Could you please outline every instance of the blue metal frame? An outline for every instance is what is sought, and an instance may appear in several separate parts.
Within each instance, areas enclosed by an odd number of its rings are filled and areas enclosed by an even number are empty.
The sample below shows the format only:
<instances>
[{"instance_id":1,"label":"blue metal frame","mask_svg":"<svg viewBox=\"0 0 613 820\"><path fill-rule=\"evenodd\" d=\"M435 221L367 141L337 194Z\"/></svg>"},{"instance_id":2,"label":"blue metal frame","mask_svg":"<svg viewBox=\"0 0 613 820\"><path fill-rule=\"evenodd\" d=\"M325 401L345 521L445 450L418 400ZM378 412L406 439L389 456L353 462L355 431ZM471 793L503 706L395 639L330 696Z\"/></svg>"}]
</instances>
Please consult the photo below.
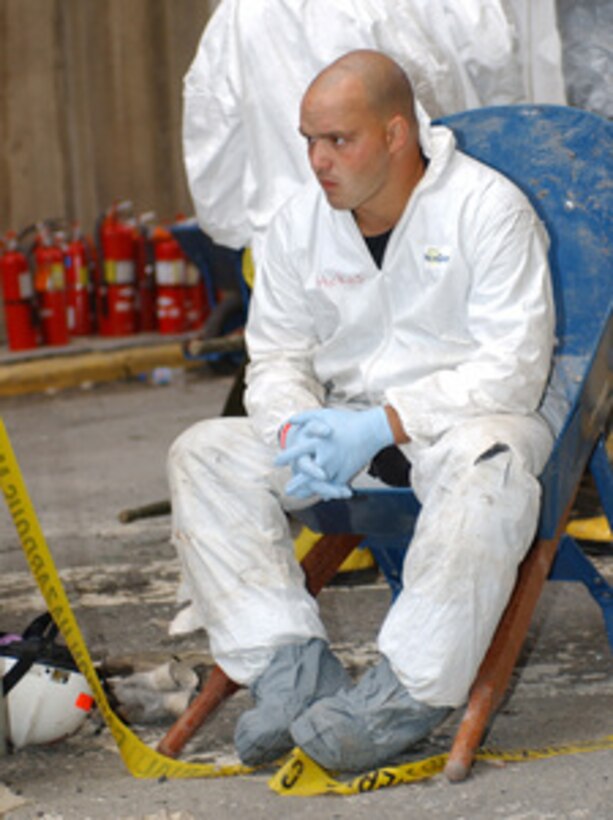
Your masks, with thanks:
<instances>
[{"instance_id":1,"label":"blue metal frame","mask_svg":"<svg viewBox=\"0 0 613 820\"><path fill-rule=\"evenodd\" d=\"M210 237L206 235L193 219L174 224L170 230L179 243L183 251L197 267L203 280L211 312L222 310L217 295L218 284L214 274L213 256L215 245ZM250 292L242 274L242 251L237 251L227 248L221 248L228 258L230 265L234 288L240 296L242 308L236 311L223 323L223 333L226 334L244 326L246 321ZM223 359L231 359L238 365L244 358L243 353L208 353L201 356L192 356L186 348L183 352L188 359L199 358L213 363Z\"/></svg>"},{"instance_id":2,"label":"blue metal frame","mask_svg":"<svg viewBox=\"0 0 613 820\"><path fill-rule=\"evenodd\" d=\"M613 588L585 554L576 540L568 535L564 535L559 544L549 577L550 580L578 582L582 582L596 602L601 608L610 645L613 650Z\"/></svg>"},{"instance_id":3,"label":"blue metal frame","mask_svg":"<svg viewBox=\"0 0 613 820\"><path fill-rule=\"evenodd\" d=\"M602 435L599 439L590 461L590 470L594 480L601 502L603 509L609 523L610 528L613 530L613 469L607 455L605 435Z\"/></svg>"}]
</instances>

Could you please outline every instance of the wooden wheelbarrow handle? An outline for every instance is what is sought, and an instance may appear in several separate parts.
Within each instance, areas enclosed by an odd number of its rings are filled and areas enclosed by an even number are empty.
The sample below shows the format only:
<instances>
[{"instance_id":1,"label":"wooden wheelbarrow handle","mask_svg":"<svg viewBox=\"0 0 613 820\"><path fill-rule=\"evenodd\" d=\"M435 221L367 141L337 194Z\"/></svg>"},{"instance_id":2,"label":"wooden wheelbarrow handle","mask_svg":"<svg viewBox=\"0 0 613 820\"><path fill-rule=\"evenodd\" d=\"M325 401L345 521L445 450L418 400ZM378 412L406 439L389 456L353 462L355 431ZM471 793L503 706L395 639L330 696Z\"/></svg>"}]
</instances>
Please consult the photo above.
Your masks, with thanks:
<instances>
[{"instance_id":1,"label":"wooden wheelbarrow handle","mask_svg":"<svg viewBox=\"0 0 613 820\"><path fill-rule=\"evenodd\" d=\"M220 704L238 690L240 686L227 676L220 667L214 666L205 684L201 690L159 743L157 749L159 753L175 759L188 741L202 725L208 716L213 713Z\"/></svg>"},{"instance_id":2,"label":"wooden wheelbarrow handle","mask_svg":"<svg viewBox=\"0 0 613 820\"><path fill-rule=\"evenodd\" d=\"M559 542L564 532L572 505L572 501L559 521L553 539L539 539L534 543L520 567L515 588L472 686L464 716L458 728L445 768L445 774L452 783L464 780L468 775L488 724L503 698L527 634L533 614L552 565Z\"/></svg>"}]
</instances>

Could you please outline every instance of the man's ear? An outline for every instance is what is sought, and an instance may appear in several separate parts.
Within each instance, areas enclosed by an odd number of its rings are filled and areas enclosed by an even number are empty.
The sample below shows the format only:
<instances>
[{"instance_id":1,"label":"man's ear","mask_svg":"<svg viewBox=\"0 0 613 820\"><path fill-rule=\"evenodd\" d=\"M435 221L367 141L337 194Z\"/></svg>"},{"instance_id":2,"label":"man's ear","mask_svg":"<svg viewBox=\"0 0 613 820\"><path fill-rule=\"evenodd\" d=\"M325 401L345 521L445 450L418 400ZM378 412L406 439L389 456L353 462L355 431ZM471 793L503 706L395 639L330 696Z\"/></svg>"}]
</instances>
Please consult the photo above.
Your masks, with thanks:
<instances>
[{"instance_id":1,"label":"man's ear","mask_svg":"<svg viewBox=\"0 0 613 820\"><path fill-rule=\"evenodd\" d=\"M409 139L410 129L408 121L399 114L394 116L388 121L386 131L386 137L388 148L391 153L395 153L405 147Z\"/></svg>"}]
</instances>

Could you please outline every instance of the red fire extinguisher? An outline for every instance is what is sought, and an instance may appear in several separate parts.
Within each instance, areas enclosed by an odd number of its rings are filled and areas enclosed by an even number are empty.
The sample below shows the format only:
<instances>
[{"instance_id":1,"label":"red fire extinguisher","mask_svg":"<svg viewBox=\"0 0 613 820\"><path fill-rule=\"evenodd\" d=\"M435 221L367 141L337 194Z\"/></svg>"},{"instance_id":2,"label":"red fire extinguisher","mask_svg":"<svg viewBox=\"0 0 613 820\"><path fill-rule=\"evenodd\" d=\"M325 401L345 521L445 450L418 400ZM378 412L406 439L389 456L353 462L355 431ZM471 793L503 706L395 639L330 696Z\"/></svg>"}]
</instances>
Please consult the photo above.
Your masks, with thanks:
<instances>
[{"instance_id":1,"label":"red fire extinguisher","mask_svg":"<svg viewBox=\"0 0 613 820\"><path fill-rule=\"evenodd\" d=\"M184 252L183 257L185 261L185 277L184 296L185 330L189 331L201 328L210 312L210 308L204 280L199 270ZM182 214L177 214L175 218L175 224L186 222L186 217Z\"/></svg>"},{"instance_id":2,"label":"red fire extinguisher","mask_svg":"<svg viewBox=\"0 0 613 820\"><path fill-rule=\"evenodd\" d=\"M35 266L35 274L34 281L39 300L39 309L42 327L42 339L44 345L66 345L69 339L67 316L66 293L66 279L63 254L61 249L53 244L51 237L47 229L40 229L37 242L34 250Z\"/></svg>"},{"instance_id":3,"label":"red fire extinguisher","mask_svg":"<svg viewBox=\"0 0 613 820\"><path fill-rule=\"evenodd\" d=\"M92 332L90 263L88 246L83 236L79 224L74 224L72 231L72 237L65 250L67 289L68 328L71 335L88 335Z\"/></svg>"},{"instance_id":4,"label":"red fire extinguisher","mask_svg":"<svg viewBox=\"0 0 613 820\"><path fill-rule=\"evenodd\" d=\"M186 267L185 305L186 323L186 330L193 330L201 328L210 312L207 296L203 279L197 267L188 260Z\"/></svg>"},{"instance_id":5,"label":"red fire extinguisher","mask_svg":"<svg viewBox=\"0 0 613 820\"><path fill-rule=\"evenodd\" d=\"M102 278L100 297L99 326L101 334L109 336L120 336L134 334L137 329L134 228L126 221L121 219L121 215L125 210L124 204L110 208L103 220L100 230L100 239L103 259Z\"/></svg>"},{"instance_id":6,"label":"red fire extinguisher","mask_svg":"<svg viewBox=\"0 0 613 820\"><path fill-rule=\"evenodd\" d=\"M103 289L103 279L101 270L100 255L100 249L92 236L84 235L83 239L86 249L86 255L88 270L89 292L89 312L91 324L91 332L96 333L101 332L99 325L99 317L101 310L99 303L100 295Z\"/></svg>"},{"instance_id":7,"label":"red fire extinguisher","mask_svg":"<svg viewBox=\"0 0 613 820\"><path fill-rule=\"evenodd\" d=\"M181 333L186 329L185 302L186 260L180 245L167 229L159 227L154 230L155 256L155 275L157 290L157 315L159 332L165 334Z\"/></svg>"},{"instance_id":8,"label":"red fire extinguisher","mask_svg":"<svg viewBox=\"0 0 613 820\"><path fill-rule=\"evenodd\" d=\"M24 253L19 250L15 233L11 232L6 236L6 250L0 258L0 275L4 303L8 348L13 351L27 350L36 347L39 342L38 326L32 278L27 259Z\"/></svg>"},{"instance_id":9,"label":"red fire extinguisher","mask_svg":"<svg viewBox=\"0 0 613 820\"><path fill-rule=\"evenodd\" d=\"M138 226L135 232L136 258L136 274L138 294L138 322L139 330L145 332L157 330L155 268L155 253L150 222L154 216L151 212L138 216Z\"/></svg>"}]
</instances>

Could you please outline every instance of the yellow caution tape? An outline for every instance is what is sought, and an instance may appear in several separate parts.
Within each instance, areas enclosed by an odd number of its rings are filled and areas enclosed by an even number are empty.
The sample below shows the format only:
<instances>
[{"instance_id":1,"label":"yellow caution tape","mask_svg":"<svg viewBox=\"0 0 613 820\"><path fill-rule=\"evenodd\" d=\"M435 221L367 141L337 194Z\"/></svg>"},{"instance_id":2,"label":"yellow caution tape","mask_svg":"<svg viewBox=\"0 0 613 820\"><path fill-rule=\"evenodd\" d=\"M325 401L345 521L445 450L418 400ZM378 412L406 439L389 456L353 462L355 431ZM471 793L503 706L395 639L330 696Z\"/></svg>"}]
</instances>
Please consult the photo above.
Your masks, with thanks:
<instances>
[{"instance_id":1,"label":"yellow caution tape","mask_svg":"<svg viewBox=\"0 0 613 820\"><path fill-rule=\"evenodd\" d=\"M297 747L289 758L269 782L270 788L282 796L297 796L306 797L327 794L349 796L393 786L426 780L442 772L450 755L445 753L395 766L387 766L364 773L346 781L337 780L331 774L316 763ZM482 748L475 754L475 760L488 761L518 762L613 749L613 734L599 740L547 747L539 749L508 751Z\"/></svg>"},{"instance_id":2,"label":"yellow caution tape","mask_svg":"<svg viewBox=\"0 0 613 820\"><path fill-rule=\"evenodd\" d=\"M252 773L254 769L238 764L227 766L184 762L171 759L158 753L142 742L113 712L97 674L44 537L8 437L4 424L0 418L0 485L15 525L28 563L49 610L61 633L79 669L89 683L99 709L115 740L124 764L132 775L139 778L201 778L226 777ZM282 795L307 796L324 794L353 795L386 787L425 780L443 771L449 755L441 754L398 766L381 768L362 774L347 782L337 780L297 748L269 781L270 788ZM609 749L613 749L613 735L598 740L534 750L522 750L506 752L484 749L478 751L475 759L515 762Z\"/></svg>"},{"instance_id":3,"label":"yellow caution tape","mask_svg":"<svg viewBox=\"0 0 613 820\"><path fill-rule=\"evenodd\" d=\"M49 610L60 631L79 669L89 683L99 709L115 740L124 763L133 776L141 778L197 778L230 776L248 773L254 770L241 765L223 766L182 762L161 755L142 742L116 715L111 708L95 669L65 592L40 526L8 437L4 424L0 418L0 485L15 525L28 563Z\"/></svg>"},{"instance_id":4,"label":"yellow caution tape","mask_svg":"<svg viewBox=\"0 0 613 820\"><path fill-rule=\"evenodd\" d=\"M425 780L443 771L448 755L444 754L398 766L385 767L362 774L348 781L337 780L327 771L318 765L301 750L297 747L292 753L289 759L271 779L268 784L272 790L283 796L312 796L326 794L335 794L341 796L350 796L391 786Z\"/></svg>"}]
</instances>

